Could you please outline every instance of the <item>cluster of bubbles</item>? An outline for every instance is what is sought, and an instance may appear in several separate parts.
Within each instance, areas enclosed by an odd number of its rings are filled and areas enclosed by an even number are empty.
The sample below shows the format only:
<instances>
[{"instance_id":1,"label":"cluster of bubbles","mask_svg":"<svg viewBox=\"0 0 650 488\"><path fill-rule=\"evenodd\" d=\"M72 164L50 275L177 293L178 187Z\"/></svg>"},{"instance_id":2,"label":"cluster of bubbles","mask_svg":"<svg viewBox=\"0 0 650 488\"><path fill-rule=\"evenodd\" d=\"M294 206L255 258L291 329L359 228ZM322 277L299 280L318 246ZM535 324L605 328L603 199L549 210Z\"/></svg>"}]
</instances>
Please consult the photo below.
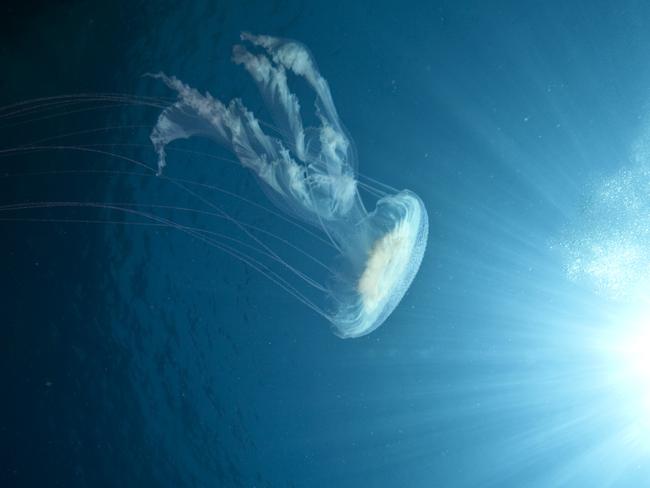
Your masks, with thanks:
<instances>
[{"instance_id":1,"label":"cluster of bubbles","mask_svg":"<svg viewBox=\"0 0 650 488\"><path fill-rule=\"evenodd\" d=\"M586 283L608 297L618 299L630 299L645 296L650 289L650 163L643 157L644 151L635 151L632 165L601 181L593 186L579 219L565 238L563 246L567 256L566 272L572 280Z\"/></svg>"}]
</instances>

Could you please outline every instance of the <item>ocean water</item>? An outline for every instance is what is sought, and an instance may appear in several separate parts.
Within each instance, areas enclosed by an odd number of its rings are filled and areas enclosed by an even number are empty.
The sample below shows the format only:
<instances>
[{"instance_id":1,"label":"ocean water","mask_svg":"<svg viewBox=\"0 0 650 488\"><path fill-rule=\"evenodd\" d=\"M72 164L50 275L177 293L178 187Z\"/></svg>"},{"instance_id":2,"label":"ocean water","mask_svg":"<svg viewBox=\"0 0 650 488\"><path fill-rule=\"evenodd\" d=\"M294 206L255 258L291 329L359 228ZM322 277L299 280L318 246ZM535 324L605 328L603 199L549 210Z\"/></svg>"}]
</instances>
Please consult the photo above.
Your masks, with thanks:
<instances>
[{"instance_id":1,"label":"ocean water","mask_svg":"<svg viewBox=\"0 0 650 488\"><path fill-rule=\"evenodd\" d=\"M631 373L613 344L644 322L644 302L604 294L599 284L644 277L646 198L642 179L635 195L633 222L617 232L629 206L625 195L604 215L597 204L599 183L646 164L650 89L650 6L645 2L433 1L429 2L165 1L119 2L8 2L0 10L0 233L2 404L0 408L0 486L341 487L641 487L650 484L650 427L647 422L650 375ZM262 101L244 70L229 61L241 30L295 39L309 47L330 87L340 116L356 145L360 172L394 187L412 189L426 202L430 221L429 243L423 264L407 295L385 324L369 335L348 341L335 337L326 321L259 274L209 244L147 215L237 239L238 232L186 192L134 163L157 164L148 136L163 105L173 102L173 93L145 73L163 71L223 100L241 96L253 111L265 114ZM322 243L236 197L263 204L268 201L248 172L228 162L229 154L207 141L188 139L171 146L166 177L201 183L194 191L238 219L287 239L310 255L322 255ZM101 94L153 97L148 104L99 99L90 104L46 105L62 94ZM288 261L310 270L307 257L272 239ZM636 250L635 259L610 253L605 243L614 240ZM42 98L38 111L17 112L8 105ZM43 208L42 202L87 202L103 206ZM6 151L28 144L40 144L41 151ZM589 266L588 258L604 253L612 259ZM125 213L109 208L134 204L140 213ZM632 170L631 179L647 178L647 171ZM298 91L306 107L311 103L307 90ZM17 203L41 208L10 209Z\"/></svg>"}]
</instances>

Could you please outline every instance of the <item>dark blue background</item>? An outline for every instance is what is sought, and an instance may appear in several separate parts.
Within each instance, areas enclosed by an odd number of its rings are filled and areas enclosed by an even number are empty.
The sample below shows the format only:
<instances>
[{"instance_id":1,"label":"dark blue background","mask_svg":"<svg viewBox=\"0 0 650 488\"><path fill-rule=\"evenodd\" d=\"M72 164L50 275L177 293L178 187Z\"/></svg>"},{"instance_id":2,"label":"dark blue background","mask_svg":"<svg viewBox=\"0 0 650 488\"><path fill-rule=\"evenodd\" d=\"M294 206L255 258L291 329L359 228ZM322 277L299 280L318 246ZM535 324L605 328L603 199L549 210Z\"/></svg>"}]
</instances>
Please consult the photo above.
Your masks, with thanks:
<instances>
[{"instance_id":1,"label":"dark blue background","mask_svg":"<svg viewBox=\"0 0 650 488\"><path fill-rule=\"evenodd\" d=\"M586 329L569 327L590 322L602 302L568 281L552 243L579 211L584 184L621 166L645 126L650 78L650 9L645 2L440 1L434 2L286 2L51 2L3 5L0 26L0 105L61 94L111 92L168 97L172 94L142 73L162 70L225 100L241 95L253 110L261 110L260 100L244 71L230 62L230 49L242 30L298 39L310 47L331 87L340 114L357 145L362 173L421 195L430 212L430 243L419 275L398 309L380 329L362 339L342 341L329 332L328 324L265 279L206 244L173 229L133 225L138 219L101 209L1 212L0 232L1 328L0 486L642 486L650 472L646 457L624 458L609 444L619 420L603 420L589 410L609 398L592 385L590 356L580 348ZM100 155L55 151L0 158L0 204L40 201L130 202L207 209L172 185L154 177L61 172L84 169L134 171L129 162ZM0 149L91 128L122 128L59 139L67 144L111 143L109 150L155 165L146 127L155 124L158 108L123 106L46 118L0 119ZM198 155L171 153L168 175L217 185L264 204L264 197L245 170ZM318 243L236 200L204 189L200 192L242 220L289 237L310 253L321 253ZM164 217L217 232L234 232L217 219L170 209L157 209ZM208 143L189 140L176 147L228 156ZM55 219L103 220L112 224L51 222ZM299 267L309 264L282 249Z\"/></svg>"}]
</instances>

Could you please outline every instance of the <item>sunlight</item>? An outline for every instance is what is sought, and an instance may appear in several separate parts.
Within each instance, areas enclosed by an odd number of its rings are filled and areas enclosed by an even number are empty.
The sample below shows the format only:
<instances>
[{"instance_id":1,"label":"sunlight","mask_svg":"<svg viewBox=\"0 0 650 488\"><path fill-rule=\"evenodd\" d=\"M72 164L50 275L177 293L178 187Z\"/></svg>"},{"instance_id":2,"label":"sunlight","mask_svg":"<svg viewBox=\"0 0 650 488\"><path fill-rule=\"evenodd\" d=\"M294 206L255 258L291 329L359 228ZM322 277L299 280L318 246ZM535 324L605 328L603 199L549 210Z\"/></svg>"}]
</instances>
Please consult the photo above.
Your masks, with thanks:
<instances>
[{"instance_id":1,"label":"sunlight","mask_svg":"<svg viewBox=\"0 0 650 488\"><path fill-rule=\"evenodd\" d=\"M632 393L636 396L644 412L650 412L650 327L645 323L635 328L622 340L618 349L619 356L622 366L623 379Z\"/></svg>"}]
</instances>

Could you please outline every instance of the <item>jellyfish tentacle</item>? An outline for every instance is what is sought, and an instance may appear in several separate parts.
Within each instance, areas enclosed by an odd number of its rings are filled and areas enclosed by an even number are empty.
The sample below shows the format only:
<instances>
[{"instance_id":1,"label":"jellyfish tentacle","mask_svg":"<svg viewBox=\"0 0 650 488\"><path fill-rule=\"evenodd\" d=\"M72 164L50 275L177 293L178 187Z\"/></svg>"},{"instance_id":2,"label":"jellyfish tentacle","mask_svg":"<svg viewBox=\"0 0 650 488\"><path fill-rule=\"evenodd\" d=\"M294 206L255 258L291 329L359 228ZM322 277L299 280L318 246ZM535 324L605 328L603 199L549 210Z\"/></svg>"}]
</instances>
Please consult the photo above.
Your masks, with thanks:
<instances>
[{"instance_id":1,"label":"jellyfish tentacle","mask_svg":"<svg viewBox=\"0 0 650 488\"><path fill-rule=\"evenodd\" d=\"M125 174L143 176L152 175L154 170L148 165L141 161L119 154L94 148L92 145L80 146L46 145L48 146L39 146L19 147L7 149L0 149L0 158L20 153L35 152L55 150L62 150L84 152L108 156L115 158L146 169L146 173L135 173L123 172L112 170L83 170L88 173ZM228 195L280 218L293 225L325 244L329 244L329 242L323 239L312 231L298 222L253 201L235 193L226 190L215 185L207 184L185 179L162 176L161 178L174 184L181 183L201 187ZM45 172L31 173L36 174L66 173L66 171L59 171L52 172L50 171ZM80 172L80 170L71 170L74 172Z\"/></svg>"},{"instance_id":2,"label":"jellyfish tentacle","mask_svg":"<svg viewBox=\"0 0 650 488\"><path fill-rule=\"evenodd\" d=\"M226 253L239 260L275 283L304 304L328 320L332 320L330 316L288 281L263 263L253 257L230 245L216 239L203 229L198 229L180 224L174 221L157 215L131 208L104 203L66 201L68 202L33 202L14 204L0 205L0 212L62 207L99 208L118 211L123 213L145 218L150 221L178 230ZM301 273L297 273L298 276L312 286L315 286ZM316 285L317 290L322 288ZM281 262L285 267L287 263Z\"/></svg>"}]
</instances>

